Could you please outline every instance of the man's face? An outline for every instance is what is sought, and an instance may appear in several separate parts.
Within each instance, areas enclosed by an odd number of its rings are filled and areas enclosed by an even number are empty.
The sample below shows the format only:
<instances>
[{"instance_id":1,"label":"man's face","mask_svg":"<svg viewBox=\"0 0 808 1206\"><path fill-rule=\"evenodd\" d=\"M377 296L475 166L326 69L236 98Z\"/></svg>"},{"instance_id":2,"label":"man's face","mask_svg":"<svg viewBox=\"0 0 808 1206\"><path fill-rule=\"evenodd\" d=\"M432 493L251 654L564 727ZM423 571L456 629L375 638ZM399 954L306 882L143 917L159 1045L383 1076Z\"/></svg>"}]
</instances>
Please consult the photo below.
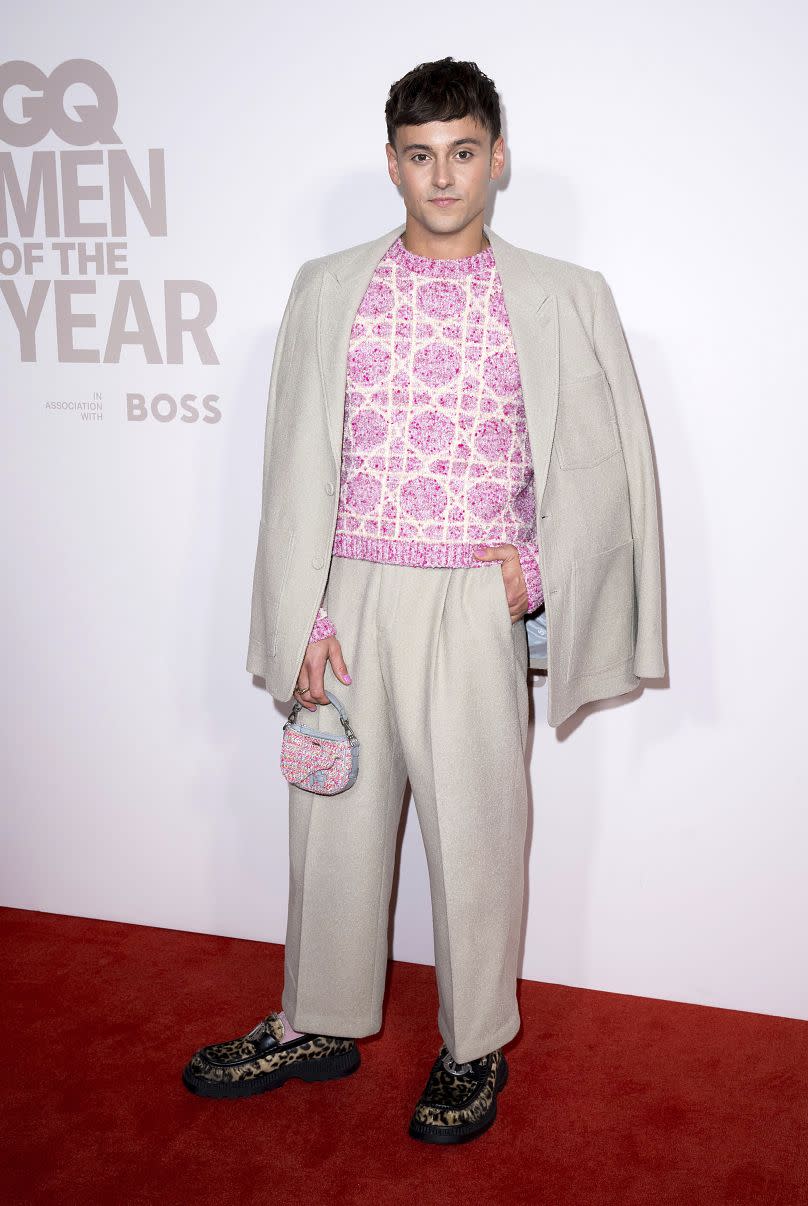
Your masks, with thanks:
<instances>
[{"instance_id":1,"label":"man's face","mask_svg":"<svg viewBox=\"0 0 808 1206\"><path fill-rule=\"evenodd\" d=\"M411 218L433 234L442 235L458 232L484 212L487 203L489 182L500 175L504 167L504 141L501 135L491 147L489 132L471 117L447 122L438 121L417 125L399 126L396 131L396 145L386 144L389 174L394 183L402 188L405 207ZM441 206L435 202L441 198L454 198L451 202Z\"/></svg>"}]
</instances>

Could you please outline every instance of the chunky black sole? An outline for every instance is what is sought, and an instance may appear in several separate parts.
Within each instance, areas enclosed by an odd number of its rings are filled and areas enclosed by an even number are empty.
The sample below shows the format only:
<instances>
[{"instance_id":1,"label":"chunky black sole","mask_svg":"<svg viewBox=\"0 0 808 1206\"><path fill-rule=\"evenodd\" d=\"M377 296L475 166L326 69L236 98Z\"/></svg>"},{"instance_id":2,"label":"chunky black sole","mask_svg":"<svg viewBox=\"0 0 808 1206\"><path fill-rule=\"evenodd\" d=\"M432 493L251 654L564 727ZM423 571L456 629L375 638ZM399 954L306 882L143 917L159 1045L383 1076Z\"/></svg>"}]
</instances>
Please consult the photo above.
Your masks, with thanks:
<instances>
[{"instance_id":1,"label":"chunky black sole","mask_svg":"<svg viewBox=\"0 0 808 1206\"><path fill-rule=\"evenodd\" d=\"M183 1070L182 1079L186 1088L197 1095L222 1099L244 1098L278 1088L289 1079L296 1078L311 1082L325 1081L349 1075L358 1069L362 1060L357 1046L333 1056L292 1062L274 1071L246 1081L224 1082L211 1082L190 1072L188 1066Z\"/></svg>"},{"instance_id":2,"label":"chunky black sole","mask_svg":"<svg viewBox=\"0 0 808 1206\"><path fill-rule=\"evenodd\" d=\"M469 1141L489 1128L497 1117L497 1095L508 1081L508 1067L504 1054L498 1069L491 1106L486 1114L479 1120L451 1127L422 1123L415 1119L410 1120L409 1134L414 1138L427 1142L439 1144L455 1144Z\"/></svg>"}]
</instances>

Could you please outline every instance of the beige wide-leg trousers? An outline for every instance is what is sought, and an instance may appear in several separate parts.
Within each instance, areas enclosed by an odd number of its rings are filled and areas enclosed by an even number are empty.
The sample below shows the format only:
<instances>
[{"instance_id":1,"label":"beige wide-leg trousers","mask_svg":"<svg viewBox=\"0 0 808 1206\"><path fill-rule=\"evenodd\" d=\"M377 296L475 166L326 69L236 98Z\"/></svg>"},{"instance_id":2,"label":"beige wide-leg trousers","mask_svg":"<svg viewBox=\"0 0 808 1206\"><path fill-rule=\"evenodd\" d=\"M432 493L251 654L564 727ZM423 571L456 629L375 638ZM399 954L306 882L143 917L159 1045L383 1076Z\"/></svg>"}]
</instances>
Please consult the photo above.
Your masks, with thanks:
<instances>
[{"instance_id":1,"label":"beige wide-leg trousers","mask_svg":"<svg viewBox=\"0 0 808 1206\"><path fill-rule=\"evenodd\" d=\"M412 567L333 556L327 588L327 609L335 624L352 683L346 686L327 664L324 685L343 702L360 745L358 780L344 792L325 797L289 786L290 880L282 1007L295 1030L359 1038L380 1030L388 951L388 921L396 842L408 776L427 857L431 896L440 1034L456 1061L474 1060L511 1040L520 1024L515 988L523 904L527 793L528 651L524 623L512 624L500 562L453 568ZM334 706L300 711L302 723L331 732L343 732Z\"/></svg>"}]
</instances>

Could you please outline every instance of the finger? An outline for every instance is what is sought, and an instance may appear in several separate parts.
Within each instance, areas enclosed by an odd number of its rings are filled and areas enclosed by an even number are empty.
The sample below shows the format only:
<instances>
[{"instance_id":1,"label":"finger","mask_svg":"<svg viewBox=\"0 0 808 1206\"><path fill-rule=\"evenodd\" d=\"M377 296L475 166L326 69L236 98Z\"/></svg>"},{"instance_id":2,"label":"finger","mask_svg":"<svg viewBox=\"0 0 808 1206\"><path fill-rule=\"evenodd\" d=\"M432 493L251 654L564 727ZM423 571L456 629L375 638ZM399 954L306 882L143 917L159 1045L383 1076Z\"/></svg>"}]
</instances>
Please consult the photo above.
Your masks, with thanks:
<instances>
[{"instance_id":1,"label":"finger","mask_svg":"<svg viewBox=\"0 0 808 1206\"><path fill-rule=\"evenodd\" d=\"M352 680L342 655L341 646L331 654L330 659L331 665L334 672L342 681L350 684Z\"/></svg>"},{"instance_id":2,"label":"finger","mask_svg":"<svg viewBox=\"0 0 808 1206\"><path fill-rule=\"evenodd\" d=\"M305 708L310 711L315 711L316 704L313 700L313 689L316 685L318 669L317 663L318 655L315 651L321 643L313 642L307 646L303 662L299 670L299 679L295 693ZM322 665L319 670L321 681L323 672Z\"/></svg>"},{"instance_id":3,"label":"finger","mask_svg":"<svg viewBox=\"0 0 808 1206\"><path fill-rule=\"evenodd\" d=\"M311 711L313 706L308 703L308 687L302 687L298 685L294 689L293 694L294 698L304 707Z\"/></svg>"},{"instance_id":4,"label":"finger","mask_svg":"<svg viewBox=\"0 0 808 1206\"><path fill-rule=\"evenodd\" d=\"M513 601L509 592L507 592L509 609L513 623L520 619L526 614L528 599L526 586L515 584L513 592Z\"/></svg>"},{"instance_id":5,"label":"finger","mask_svg":"<svg viewBox=\"0 0 808 1206\"><path fill-rule=\"evenodd\" d=\"M501 561L510 560L514 555L518 555L518 551L514 545L506 542L501 544L478 545L473 548L473 553L479 560L492 560Z\"/></svg>"},{"instance_id":6,"label":"finger","mask_svg":"<svg viewBox=\"0 0 808 1206\"><path fill-rule=\"evenodd\" d=\"M317 704L329 705L330 701L325 693L324 684L324 674L325 662L322 667L312 666L309 681L309 692L306 698L312 702L312 709Z\"/></svg>"}]
</instances>

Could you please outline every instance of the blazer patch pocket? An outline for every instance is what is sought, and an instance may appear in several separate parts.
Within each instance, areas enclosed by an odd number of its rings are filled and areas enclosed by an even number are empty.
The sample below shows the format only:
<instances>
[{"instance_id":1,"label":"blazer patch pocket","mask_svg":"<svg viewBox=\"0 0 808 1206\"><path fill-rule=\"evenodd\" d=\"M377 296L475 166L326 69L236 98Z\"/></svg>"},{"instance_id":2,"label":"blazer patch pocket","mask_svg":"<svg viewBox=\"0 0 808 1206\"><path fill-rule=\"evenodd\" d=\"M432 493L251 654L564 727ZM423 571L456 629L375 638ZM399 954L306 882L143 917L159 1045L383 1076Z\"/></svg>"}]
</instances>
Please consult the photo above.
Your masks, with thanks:
<instances>
[{"instance_id":1,"label":"blazer patch pocket","mask_svg":"<svg viewBox=\"0 0 808 1206\"><path fill-rule=\"evenodd\" d=\"M633 658L636 632L634 570L634 540L630 539L618 545L573 563L571 579L571 607L570 628L572 639L567 668L567 681L582 676L596 674L623 665Z\"/></svg>"},{"instance_id":2,"label":"blazer patch pocket","mask_svg":"<svg viewBox=\"0 0 808 1206\"><path fill-rule=\"evenodd\" d=\"M610 388L604 372L600 370L584 377L561 383L559 390L558 413L554 443L559 465L566 470L590 468L614 455L621 447Z\"/></svg>"}]
</instances>

